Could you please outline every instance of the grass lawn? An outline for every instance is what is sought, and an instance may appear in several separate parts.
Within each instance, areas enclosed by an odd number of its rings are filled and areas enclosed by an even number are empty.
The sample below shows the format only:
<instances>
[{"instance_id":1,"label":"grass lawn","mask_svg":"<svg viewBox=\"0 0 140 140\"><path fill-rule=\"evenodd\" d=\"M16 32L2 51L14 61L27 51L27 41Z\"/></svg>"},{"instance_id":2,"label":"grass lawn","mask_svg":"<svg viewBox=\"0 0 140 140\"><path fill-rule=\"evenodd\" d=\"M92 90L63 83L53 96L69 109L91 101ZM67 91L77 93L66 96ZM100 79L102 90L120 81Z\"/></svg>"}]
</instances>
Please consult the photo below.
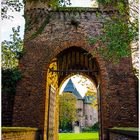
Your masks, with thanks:
<instances>
[{"instance_id":1,"label":"grass lawn","mask_svg":"<svg viewBox=\"0 0 140 140\"><path fill-rule=\"evenodd\" d=\"M59 133L59 140L99 140L99 136L98 132L94 132L92 133L81 133L77 134L73 133Z\"/></svg>"}]
</instances>

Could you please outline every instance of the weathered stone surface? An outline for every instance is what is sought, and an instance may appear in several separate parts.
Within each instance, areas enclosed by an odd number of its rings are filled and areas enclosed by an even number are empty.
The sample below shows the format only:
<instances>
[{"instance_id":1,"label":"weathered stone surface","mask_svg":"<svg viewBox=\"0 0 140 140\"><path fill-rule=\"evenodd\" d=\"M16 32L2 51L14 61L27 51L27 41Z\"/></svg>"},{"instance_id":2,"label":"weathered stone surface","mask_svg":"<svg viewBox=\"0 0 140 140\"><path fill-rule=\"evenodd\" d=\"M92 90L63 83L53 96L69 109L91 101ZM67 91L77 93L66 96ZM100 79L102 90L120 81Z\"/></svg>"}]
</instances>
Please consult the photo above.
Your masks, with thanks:
<instances>
[{"instance_id":1,"label":"weathered stone surface","mask_svg":"<svg viewBox=\"0 0 140 140\"><path fill-rule=\"evenodd\" d=\"M111 132L109 134L109 139L112 140L138 140L138 136L130 135L128 131L128 134L122 134L118 132L119 133ZM127 132L126 131L126 133L127 133Z\"/></svg>"},{"instance_id":2,"label":"weathered stone surface","mask_svg":"<svg viewBox=\"0 0 140 140\"><path fill-rule=\"evenodd\" d=\"M40 139L39 136L40 138L38 131L36 130L13 130L15 131L11 130L4 130L6 131L2 131L2 138L1 136L2 140L36 140Z\"/></svg>"}]
</instances>

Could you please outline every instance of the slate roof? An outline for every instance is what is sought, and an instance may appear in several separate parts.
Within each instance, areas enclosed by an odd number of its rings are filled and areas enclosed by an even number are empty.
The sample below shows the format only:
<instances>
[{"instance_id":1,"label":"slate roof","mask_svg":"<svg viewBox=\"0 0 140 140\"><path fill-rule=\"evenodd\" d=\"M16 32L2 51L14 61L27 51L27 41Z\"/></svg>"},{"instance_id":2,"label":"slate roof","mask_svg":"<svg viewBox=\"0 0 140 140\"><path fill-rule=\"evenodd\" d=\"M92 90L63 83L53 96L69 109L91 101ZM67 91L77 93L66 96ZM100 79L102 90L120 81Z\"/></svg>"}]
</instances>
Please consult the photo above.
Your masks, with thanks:
<instances>
[{"instance_id":1,"label":"slate roof","mask_svg":"<svg viewBox=\"0 0 140 140\"><path fill-rule=\"evenodd\" d=\"M74 94L77 98L78 99L84 99L82 97L76 88L74 84L71 79L70 79L64 89L63 92L69 92Z\"/></svg>"},{"instance_id":2,"label":"slate roof","mask_svg":"<svg viewBox=\"0 0 140 140\"><path fill-rule=\"evenodd\" d=\"M91 104L95 98L92 96L84 96L84 103L89 104Z\"/></svg>"}]
</instances>

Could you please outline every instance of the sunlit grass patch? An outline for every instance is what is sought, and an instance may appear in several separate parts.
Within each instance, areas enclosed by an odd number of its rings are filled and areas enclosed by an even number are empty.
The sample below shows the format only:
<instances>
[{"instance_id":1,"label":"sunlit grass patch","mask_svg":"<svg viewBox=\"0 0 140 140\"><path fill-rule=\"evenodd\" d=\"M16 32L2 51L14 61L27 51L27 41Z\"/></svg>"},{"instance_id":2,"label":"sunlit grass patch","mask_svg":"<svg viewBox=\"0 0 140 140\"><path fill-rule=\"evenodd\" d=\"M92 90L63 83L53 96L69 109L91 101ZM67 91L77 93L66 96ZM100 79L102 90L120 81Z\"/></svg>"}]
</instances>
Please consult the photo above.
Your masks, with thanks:
<instances>
[{"instance_id":1,"label":"sunlit grass patch","mask_svg":"<svg viewBox=\"0 0 140 140\"><path fill-rule=\"evenodd\" d=\"M99 135L98 132L94 132L92 133L81 133L77 134L73 133L60 133L59 136L59 140L98 140L99 139Z\"/></svg>"}]
</instances>

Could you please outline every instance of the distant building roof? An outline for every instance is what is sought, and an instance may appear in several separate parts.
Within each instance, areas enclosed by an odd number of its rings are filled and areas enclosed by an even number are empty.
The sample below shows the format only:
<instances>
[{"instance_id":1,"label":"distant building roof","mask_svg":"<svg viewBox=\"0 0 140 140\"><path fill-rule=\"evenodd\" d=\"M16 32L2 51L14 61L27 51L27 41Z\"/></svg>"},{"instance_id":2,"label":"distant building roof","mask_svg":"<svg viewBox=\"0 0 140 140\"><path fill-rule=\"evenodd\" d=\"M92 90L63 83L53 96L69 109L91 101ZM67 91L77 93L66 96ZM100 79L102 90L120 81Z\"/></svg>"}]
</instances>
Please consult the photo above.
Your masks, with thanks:
<instances>
[{"instance_id":1,"label":"distant building roof","mask_svg":"<svg viewBox=\"0 0 140 140\"><path fill-rule=\"evenodd\" d=\"M71 79L70 79L64 89L63 92L68 92L73 93L76 97L78 99L83 99L79 92L77 90L74 84Z\"/></svg>"},{"instance_id":2,"label":"distant building roof","mask_svg":"<svg viewBox=\"0 0 140 140\"><path fill-rule=\"evenodd\" d=\"M92 96L84 96L84 103L89 104L91 104L95 98Z\"/></svg>"}]
</instances>

